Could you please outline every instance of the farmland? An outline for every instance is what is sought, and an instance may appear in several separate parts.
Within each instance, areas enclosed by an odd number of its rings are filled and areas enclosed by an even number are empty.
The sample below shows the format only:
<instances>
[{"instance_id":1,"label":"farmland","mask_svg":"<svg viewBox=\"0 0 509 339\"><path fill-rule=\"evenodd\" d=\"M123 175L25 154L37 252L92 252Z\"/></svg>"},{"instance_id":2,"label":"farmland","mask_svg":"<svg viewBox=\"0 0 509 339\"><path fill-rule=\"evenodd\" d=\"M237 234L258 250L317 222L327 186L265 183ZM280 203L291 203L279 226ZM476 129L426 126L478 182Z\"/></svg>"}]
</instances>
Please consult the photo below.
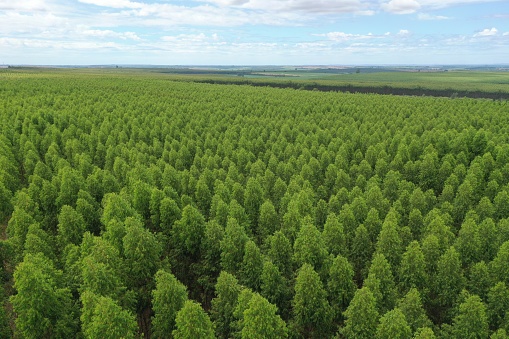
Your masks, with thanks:
<instances>
[{"instance_id":1,"label":"farmland","mask_svg":"<svg viewBox=\"0 0 509 339\"><path fill-rule=\"evenodd\" d=\"M235 77L230 74L173 74L156 69L64 69L1 69L0 74L0 216L6 234L0 241L2 291L0 314L0 337L87 338L232 338L434 338L505 338L509 329L509 107L507 100L509 76L504 72L384 73L354 73L304 77L272 78ZM427 90L439 96L380 95L376 88L398 95L397 90ZM466 93L479 93L496 100L461 98ZM348 87L374 93L347 93Z\"/></svg>"}]
</instances>

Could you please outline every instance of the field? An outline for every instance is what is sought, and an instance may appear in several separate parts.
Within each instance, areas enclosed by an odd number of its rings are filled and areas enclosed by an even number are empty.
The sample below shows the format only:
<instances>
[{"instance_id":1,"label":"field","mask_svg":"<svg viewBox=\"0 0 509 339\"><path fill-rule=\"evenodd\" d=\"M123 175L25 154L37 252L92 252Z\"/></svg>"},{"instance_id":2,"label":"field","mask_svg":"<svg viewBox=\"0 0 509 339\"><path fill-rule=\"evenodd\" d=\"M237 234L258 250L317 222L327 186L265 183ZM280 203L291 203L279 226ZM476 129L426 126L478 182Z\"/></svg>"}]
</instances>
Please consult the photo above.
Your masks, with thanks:
<instances>
[{"instance_id":1,"label":"field","mask_svg":"<svg viewBox=\"0 0 509 339\"><path fill-rule=\"evenodd\" d=\"M509 102L499 99L508 94L507 73L445 72L441 73L407 72L335 74L304 78L251 78L220 74L195 74L157 69L29 69L0 69L0 221L6 221L6 239L0 239L1 277L0 338L333 338L507 338L509 321ZM397 94L398 90L425 89L435 94L458 93L453 100L448 95L426 96L365 94L336 91L340 88L378 89ZM497 100L461 98L462 93L498 94Z\"/></svg>"}]
</instances>

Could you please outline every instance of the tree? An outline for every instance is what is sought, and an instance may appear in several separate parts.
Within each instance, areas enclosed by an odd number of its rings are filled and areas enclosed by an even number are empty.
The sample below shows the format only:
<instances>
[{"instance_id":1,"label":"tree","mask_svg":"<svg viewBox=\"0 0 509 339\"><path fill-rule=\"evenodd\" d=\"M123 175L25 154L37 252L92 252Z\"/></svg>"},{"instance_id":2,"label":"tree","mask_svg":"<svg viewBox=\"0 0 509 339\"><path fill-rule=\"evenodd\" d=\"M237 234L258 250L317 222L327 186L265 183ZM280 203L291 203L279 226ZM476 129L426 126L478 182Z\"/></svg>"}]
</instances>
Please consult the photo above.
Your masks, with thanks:
<instances>
[{"instance_id":1,"label":"tree","mask_svg":"<svg viewBox=\"0 0 509 339\"><path fill-rule=\"evenodd\" d=\"M494 281L500 281L509 284L509 241L506 241L501 245L495 258L490 264L490 270Z\"/></svg>"},{"instance_id":2,"label":"tree","mask_svg":"<svg viewBox=\"0 0 509 339\"><path fill-rule=\"evenodd\" d=\"M369 286L376 300L377 306L380 313L384 313L390 310L394 307L396 300L396 289L394 279L389 262L388 262L383 254L375 254L368 272L368 277L364 282L365 286Z\"/></svg>"},{"instance_id":3,"label":"tree","mask_svg":"<svg viewBox=\"0 0 509 339\"><path fill-rule=\"evenodd\" d=\"M503 327L508 319L509 321L509 289L504 282L499 282L489 290L487 300L487 312L489 319L489 323L492 329L497 329Z\"/></svg>"},{"instance_id":4,"label":"tree","mask_svg":"<svg viewBox=\"0 0 509 339\"><path fill-rule=\"evenodd\" d=\"M484 261L481 261L476 263L471 266L467 282L467 286L469 293L476 294L481 297L482 300L486 300L487 295L488 291L493 284L490 274L488 266Z\"/></svg>"},{"instance_id":5,"label":"tree","mask_svg":"<svg viewBox=\"0 0 509 339\"><path fill-rule=\"evenodd\" d=\"M263 268L263 257L260 250L256 244L251 240L250 240L245 243L244 255L239 274L240 276L240 282L244 285L250 288L254 291L260 291L261 279Z\"/></svg>"},{"instance_id":6,"label":"tree","mask_svg":"<svg viewBox=\"0 0 509 339\"><path fill-rule=\"evenodd\" d=\"M488 323L488 319L486 313L486 308L478 295L472 295L466 299L463 303L459 305L459 313L453 320L453 333L455 337L459 339L470 338L477 338L481 339L488 338L489 334Z\"/></svg>"},{"instance_id":7,"label":"tree","mask_svg":"<svg viewBox=\"0 0 509 339\"><path fill-rule=\"evenodd\" d=\"M59 194L56 201L57 206L62 207L60 206L69 205L74 207L77 199L79 190L84 188L85 184L84 180L80 173L76 170L70 167L63 167L58 173L61 179L60 182L60 187Z\"/></svg>"},{"instance_id":8,"label":"tree","mask_svg":"<svg viewBox=\"0 0 509 339\"><path fill-rule=\"evenodd\" d=\"M339 221L335 213L329 213L327 216L322 235L323 239L329 253L335 256L340 254L344 256L347 254L346 239L344 234L343 225Z\"/></svg>"},{"instance_id":9,"label":"tree","mask_svg":"<svg viewBox=\"0 0 509 339\"><path fill-rule=\"evenodd\" d=\"M205 220L201 212L191 205L186 205L183 210L181 219L176 223L174 225L172 230L173 238L175 245L182 253L192 256L192 257L197 255L199 251L201 242L203 238L205 229Z\"/></svg>"},{"instance_id":10,"label":"tree","mask_svg":"<svg viewBox=\"0 0 509 339\"><path fill-rule=\"evenodd\" d=\"M155 278L156 286L152 293L153 298L152 303L154 312L154 316L152 322L152 330L155 338L164 338L175 329L175 323L177 314L187 300L188 299L186 287L176 279L174 275L163 270L160 270L156 273Z\"/></svg>"},{"instance_id":11,"label":"tree","mask_svg":"<svg viewBox=\"0 0 509 339\"><path fill-rule=\"evenodd\" d=\"M376 307L376 302L372 292L366 287L357 290L350 304L344 313L345 319L345 325L340 332L346 337L344 338L367 339L373 338L375 337L379 314Z\"/></svg>"},{"instance_id":12,"label":"tree","mask_svg":"<svg viewBox=\"0 0 509 339\"><path fill-rule=\"evenodd\" d=\"M191 300L187 300L177 314L175 324L176 322L175 329L172 333L175 339L193 339L198 338L211 339L215 338L213 325L208 315L203 310L199 304Z\"/></svg>"},{"instance_id":13,"label":"tree","mask_svg":"<svg viewBox=\"0 0 509 339\"><path fill-rule=\"evenodd\" d=\"M434 281L435 283L433 287L436 298L435 302L438 307L438 309L433 315L437 317L436 321L440 323L447 319L447 313L456 301L465 284L465 280L464 278L459 255L454 247L450 247L441 257L437 266L437 275Z\"/></svg>"},{"instance_id":14,"label":"tree","mask_svg":"<svg viewBox=\"0 0 509 339\"><path fill-rule=\"evenodd\" d=\"M103 296L98 296L88 291L84 291L81 296L83 307L81 318L82 324L82 328L85 338L103 338L110 339L121 338L132 339L136 338L137 324L134 316L128 311L123 309L111 298Z\"/></svg>"},{"instance_id":15,"label":"tree","mask_svg":"<svg viewBox=\"0 0 509 339\"><path fill-rule=\"evenodd\" d=\"M397 306L402 312L404 314L408 324L413 332L415 332L420 328L429 327L433 326L425 311L421 300L421 296L419 292L416 288L411 288L408 292L403 298L398 301Z\"/></svg>"},{"instance_id":16,"label":"tree","mask_svg":"<svg viewBox=\"0 0 509 339\"><path fill-rule=\"evenodd\" d=\"M305 263L312 265L316 271L321 272L322 269L328 256L325 245L320 232L312 222L311 217L305 217L302 222L303 224L298 234L293 247L294 249L294 253L293 257L297 266L301 266Z\"/></svg>"},{"instance_id":17,"label":"tree","mask_svg":"<svg viewBox=\"0 0 509 339\"><path fill-rule=\"evenodd\" d=\"M377 327L376 334L376 339L391 339L402 338L400 339L410 338L412 332L410 327L407 322L404 314L398 307L384 314L380 319L380 323Z\"/></svg>"},{"instance_id":18,"label":"tree","mask_svg":"<svg viewBox=\"0 0 509 339\"><path fill-rule=\"evenodd\" d=\"M234 311L236 307L239 295L241 291L241 287L238 283L237 279L231 274L225 271L222 271L217 279L216 288L216 296L212 301L212 307L211 314L214 325L215 326L216 336L220 338L229 338L233 331L233 324L235 319L234 315Z\"/></svg>"},{"instance_id":19,"label":"tree","mask_svg":"<svg viewBox=\"0 0 509 339\"><path fill-rule=\"evenodd\" d=\"M273 234L279 227L279 222L277 213L274 206L270 200L266 200L260 207L260 211L258 228L257 232L259 237L260 242L265 239L269 236Z\"/></svg>"},{"instance_id":20,"label":"tree","mask_svg":"<svg viewBox=\"0 0 509 339\"><path fill-rule=\"evenodd\" d=\"M15 321L17 333L23 337L32 338L48 338L55 337L59 338L72 337L76 335L77 327L76 316L70 291L62 285L62 271L55 269L53 263L41 253L36 254L27 254L24 259L17 267L14 273L14 287L18 293L10 298L17 316Z\"/></svg>"},{"instance_id":21,"label":"tree","mask_svg":"<svg viewBox=\"0 0 509 339\"><path fill-rule=\"evenodd\" d=\"M353 264L355 275L356 281L361 281L367 274L367 268L369 261L373 254L373 248L368 231L365 226L361 224L357 227L349 255L350 260Z\"/></svg>"},{"instance_id":22,"label":"tree","mask_svg":"<svg viewBox=\"0 0 509 339\"><path fill-rule=\"evenodd\" d=\"M386 218L382 226L381 232L380 232L376 246L376 252L384 255L392 267L398 267L400 261L403 248L403 244L398 229L397 224L395 220Z\"/></svg>"},{"instance_id":23,"label":"tree","mask_svg":"<svg viewBox=\"0 0 509 339\"><path fill-rule=\"evenodd\" d=\"M310 264L306 263L298 270L295 286L295 294L292 302L295 326L302 335L311 338L318 338L326 336L330 330L330 322L332 314L330 306L328 302L326 293L319 276Z\"/></svg>"},{"instance_id":24,"label":"tree","mask_svg":"<svg viewBox=\"0 0 509 339\"><path fill-rule=\"evenodd\" d=\"M243 326L241 332L241 338L244 339L287 338L287 333L286 324L277 313L277 308L260 295L255 293L250 300L248 304L248 308L243 312Z\"/></svg>"},{"instance_id":25,"label":"tree","mask_svg":"<svg viewBox=\"0 0 509 339\"><path fill-rule=\"evenodd\" d=\"M354 275L353 267L344 256L338 255L333 261L329 271L329 275L327 283L327 290L330 304L333 308L335 319L340 320L343 312L344 312L355 294L356 286L353 279Z\"/></svg>"},{"instance_id":26,"label":"tree","mask_svg":"<svg viewBox=\"0 0 509 339\"><path fill-rule=\"evenodd\" d=\"M417 288L422 291L426 291L427 282L426 263L424 255L418 242L413 240L407 247L406 251L403 255L399 271L399 281L403 291L406 291L413 287Z\"/></svg>"},{"instance_id":27,"label":"tree","mask_svg":"<svg viewBox=\"0 0 509 339\"><path fill-rule=\"evenodd\" d=\"M126 233L123 239L123 252L125 257L125 261L128 271L128 275L130 283L130 287L135 288L150 287L149 283L159 267L160 257L162 250L161 244L157 241L156 236L143 226L142 222L134 219L128 223L129 219L126 219Z\"/></svg>"},{"instance_id":28,"label":"tree","mask_svg":"<svg viewBox=\"0 0 509 339\"><path fill-rule=\"evenodd\" d=\"M243 226L234 218L229 217L226 227L224 238L220 241L221 255L221 268L226 271L233 274L237 274L241 267L241 263L240 258L244 258L244 253L245 245L248 240L249 239Z\"/></svg>"},{"instance_id":29,"label":"tree","mask_svg":"<svg viewBox=\"0 0 509 339\"><path fill-rule=\"evenodd\" d=\"M283 233L282 231L277 231L274 235L266 239L269 248L267 253L272 262L278 267L280 271L287 279L291 278L293 274L292 259L293 253L291 244L287 237Z\"/></svg>"},{"instance_id":30,"label":"tree","mask_svg":"<svg viewBox=\"0 0 509 339\"><path fill-rule=\"evenodd\" d=\"M466 267L470 266L473 263L478 261L481 255L481 244L478 230L479 228L475 221L471 218L467 218L462 224L455 242L455 248L457 248L461 258L463 262Z\"/></svg>"},{"instance_id":31,"label":"tree","mask_svg":"<svg viewBox=\"0 0 509 339\"><path fill-rule=\"evenodd\" d=\"M85 222L83 217L75 209L68 205L64 205L61 209L60 213L58 216L58 233L57 238L61 248L63 249L68 244L72 244L79 245L81 241L86 228Z\"/></svg>"},{"instance_id":32,"label":"tree","mask_svg":"<svg viewBox=\"0 0 509 339\"><path fill-rule=\"evenodd\" d=\"M413 339L435 339L436 337L433 331L430 327L422 327L424 328L419 328L415 333Z\"/></svg>"},{"instance_id":33,"label":"tree","mask_svg":"<svg viewBox=\"0 0 509 339\"><path fill-rule=\"evenodd\" d=\"M263 202L263 189L259 182L256 178L250 177L247 182L246 187L244 194L244 207L249 218L251 226L256 231L258 227L258 219L261 206Z\"/></svg>"},{"instance_id":34,"label":"tree","mask_svg":"<svg viewBox=\"0 0 509 339\"><path fill-rule=\"evenodd\" d=\"M284 319L288 319L289 315L289 303L290 293L288 281L283 276L278 267L269 260L265 260L261 277L261 295L267 299L271 303L277 306L281 315Z\"/></svg>"},{"instance_id":35,"label":"tree","mask_svg":"<svg viewBox=\"0 0 509 339\"><path fill-rule=\"evenodd\" d=\"M171 230L177 221L181 219L182 216L181 211L177 203L173 199L166 197L161 200L159 209L160 213L160 227L163 233L167 235L171 234Z\"/></svg>"}]
</instances>

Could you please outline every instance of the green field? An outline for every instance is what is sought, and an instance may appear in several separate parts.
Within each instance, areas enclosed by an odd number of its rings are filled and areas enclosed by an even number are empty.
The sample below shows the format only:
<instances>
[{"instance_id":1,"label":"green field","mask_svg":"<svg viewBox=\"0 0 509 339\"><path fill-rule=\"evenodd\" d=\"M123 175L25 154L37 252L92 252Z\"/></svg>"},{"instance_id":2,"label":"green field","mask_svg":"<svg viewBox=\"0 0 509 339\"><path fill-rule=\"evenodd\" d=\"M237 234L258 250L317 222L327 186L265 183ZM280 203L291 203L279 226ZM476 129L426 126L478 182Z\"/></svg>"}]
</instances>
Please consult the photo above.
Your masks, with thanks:
<instances>
[{"instance_id":1,"label":"green field","mask_svg":"<svg viewBox=\"0 0 509 339\"><path fill-rule=\"evenodd\" d=\"M170 74L159 69L26 69L0 70L0 222L6 221L6 236L0 240L0 338L459 338L507 338L509 323L509 101L483 99L404 96L305 90L322 86L307 79L295 88L275 88L289 79L253 79L273 82L270 86L218 74ZM458 91L467 79L477 79L480 86L504 88L500 77L468 73L427 74L365 73L344 76L371 82L368 88L393 88L381 79L390 76L394 84L414 86L418 79L438 91L444 86ZM332 80L316 80L338 84L340 74Z\"/></svg>"}]
</instances>

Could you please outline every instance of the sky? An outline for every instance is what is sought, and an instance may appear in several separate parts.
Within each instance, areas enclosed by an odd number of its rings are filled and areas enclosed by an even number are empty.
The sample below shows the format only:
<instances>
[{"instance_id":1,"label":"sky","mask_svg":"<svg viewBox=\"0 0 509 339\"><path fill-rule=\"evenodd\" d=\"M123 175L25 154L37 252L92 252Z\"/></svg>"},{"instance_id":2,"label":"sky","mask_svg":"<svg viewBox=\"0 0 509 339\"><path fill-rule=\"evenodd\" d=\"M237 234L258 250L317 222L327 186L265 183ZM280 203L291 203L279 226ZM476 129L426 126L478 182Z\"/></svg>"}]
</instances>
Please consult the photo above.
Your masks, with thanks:
<instances>
[{"instance_id":1,"label":"sky","mask_svg":"<svg viewBox=\"0 0 509 339\"><path fill-rule=\"evenodd\" d=\"M187 0L0 0L0 65L131 65L136 64L159 65L383 65L492 64L509 63L509 0Z\"/></svg>"}]
</instances>

